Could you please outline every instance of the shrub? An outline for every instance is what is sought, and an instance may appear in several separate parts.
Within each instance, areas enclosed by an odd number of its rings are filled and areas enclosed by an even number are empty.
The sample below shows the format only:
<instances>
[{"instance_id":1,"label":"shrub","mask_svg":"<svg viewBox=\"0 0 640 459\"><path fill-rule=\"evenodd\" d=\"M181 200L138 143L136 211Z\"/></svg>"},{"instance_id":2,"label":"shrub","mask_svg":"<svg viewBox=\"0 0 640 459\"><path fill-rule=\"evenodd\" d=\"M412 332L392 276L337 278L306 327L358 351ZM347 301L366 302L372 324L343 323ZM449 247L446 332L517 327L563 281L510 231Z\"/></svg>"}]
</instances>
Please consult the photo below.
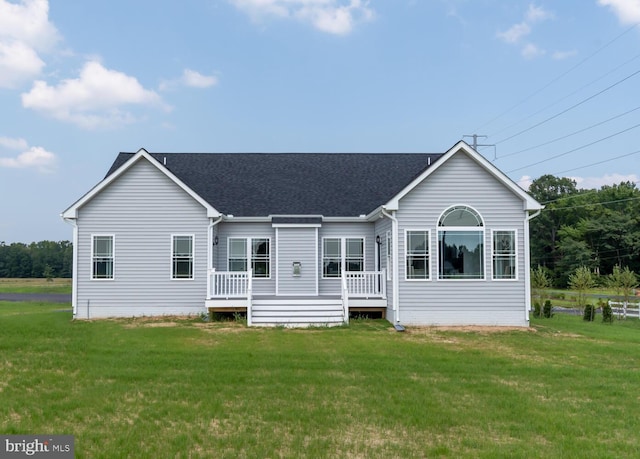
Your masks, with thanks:
<instances>
[{"instance_id":1,"label":"shrub","mask_svg":"<svg viewBox=\"0 0 640 459\"><path fill-rule=\"evenodd\" d=\"M612 309L608 302L607 302L602 305L602 318L603 322L608 323L612 323L613 321L613 314Z\"/></svg>"},{"instance_id":2,"label":"shrub","mask_svg":"<svg viewBox=\"0 0 640 459\"><path fill-rule=\"evenodd\" d=\"M534 302L533 317L537 318L541 317L541 306L539 302L537 301Z\"/></svg>"},{"instance_id":3,"label":"shrub","mask_svg":"<svg viewBox=\"0 0 640 459\"><path fill-rule=\"evenodd\" d=\"M569 286L577 292L577 306L581 308L581 307L585 306L586 300L586 292L595 285L595 280L590 270L585 266L581 266L575 270L575 273L569 276Z\"/></svg>"},{"instance_id":4,"label":"shrub","mask_svg":"<svg viewBox=\"0 0 640 459\"><path fill-rule=\"evenodd\" d=\"M546 300L544 304L543 311L543 317L547 318L551 318L553 316L552 309L552 304L550 300Z\"/></svg>"},{"instance_id":5,"label":"shrub","mask_svg":"<svg viewBox=\"0 0 640 459\"><path fill-rule=\"evenodd\" d=\"M589 304L586 304L584 308L583 319L586 321L593 321L595 317L596 309L593 305Z\"/></svg>"}]
</instances>

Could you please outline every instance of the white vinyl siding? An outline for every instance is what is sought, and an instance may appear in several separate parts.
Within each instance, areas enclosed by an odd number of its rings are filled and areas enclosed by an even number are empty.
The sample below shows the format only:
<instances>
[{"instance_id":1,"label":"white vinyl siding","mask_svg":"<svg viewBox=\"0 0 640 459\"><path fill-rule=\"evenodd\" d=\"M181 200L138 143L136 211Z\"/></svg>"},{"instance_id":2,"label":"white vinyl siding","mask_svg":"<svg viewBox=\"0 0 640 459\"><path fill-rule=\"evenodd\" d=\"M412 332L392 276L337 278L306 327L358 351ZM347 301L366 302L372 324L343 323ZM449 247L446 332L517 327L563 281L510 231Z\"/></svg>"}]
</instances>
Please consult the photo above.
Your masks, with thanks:
<instances>
[{"instance_id":1,"label":"white vinyl siding","mask_svg":"<svg viewBox=\"0 0 640 459\"><path fill-rule=\"evenodd\" d=\"M92 271L91 278L95 280L102 279L114 279L114 235L92 235L92 253L91 257L92 261Z\"/></svg>"},{"instance_id":2,"label":"white vinyl siding","mask_svg":"<svg viewBox=\"0 0 640 459\"><path fill-rule=\"evenodd\" d=\"M96 317L185 314L195 314L203 310L207 291L207 231L210 224L206 209L147 160L142 158L78 210L78 265L77 318ZM188 282L177 282L171 279L172 263L171 236L193 234L193 280ZM114 235L113 242L114 277L109 282L92 281L92 235Z\"/></svg>"},{"instance_id":3,"label":"white vinyl siding","mask_svg":"<svg viewBox=\"0 0 640 459\"><path fill-rule=\"evenodd\" d=\"M523 275L509 282L493 281L492 274L492 229L508 229L517 231L518 236L523 234L526 216L522 199L477 164L473 159L461 152L452 156L426 179L400 200L396 216L399 222L398 244L396 258L399 262L399 316L402 324L455 325L460 324L497 325L526 325L526 289ZM445 210L460 203L470 206L482 216L484 227L484 259L482 263L485 275L484 279L459 279L454 281L439 279L438 228L438 222ZM405 247L405 230L416 229L431 229L430 256L431 282L413 282L401 281L406 278ZM516 241L516 254L517 272L524 273L524 237L520 236Z\"/></svg>"},{"instance_id":4,"label":"white vinyl siding","mask_svg":"<svg viewBox=\"0 0 640 459\"><path fill-rule=\"evenodd\" d=\"M277 254L274 255L275 259L277 283L277 294L287 296L313 296L318 295L319 257L318 227L275 227ZM294 271L294 266L299 267L299 272Z\"/></svg>"},{"instance_id":5,"label":"white vinyl siding","mask_svg":"<svg viewBox=\"0 0 640 459\"><path fill-rule=\"evenodd\" d=\"M171 279L194 279L194 273L193 269L194 263L194 254L193 250L194 244L194 235L172 235L172 265Z\"/></svg>"},{"instance_id":6,"label":"white vinyl siding","mask_svg":"<svg viewBox=\"0 0 640 459\"><path fill-rule=\"evenodd\" d=\"M517 263L517 230L492 230L492 275L494 280L517 280L518 276Z\"/></svg>"}]
</instances>

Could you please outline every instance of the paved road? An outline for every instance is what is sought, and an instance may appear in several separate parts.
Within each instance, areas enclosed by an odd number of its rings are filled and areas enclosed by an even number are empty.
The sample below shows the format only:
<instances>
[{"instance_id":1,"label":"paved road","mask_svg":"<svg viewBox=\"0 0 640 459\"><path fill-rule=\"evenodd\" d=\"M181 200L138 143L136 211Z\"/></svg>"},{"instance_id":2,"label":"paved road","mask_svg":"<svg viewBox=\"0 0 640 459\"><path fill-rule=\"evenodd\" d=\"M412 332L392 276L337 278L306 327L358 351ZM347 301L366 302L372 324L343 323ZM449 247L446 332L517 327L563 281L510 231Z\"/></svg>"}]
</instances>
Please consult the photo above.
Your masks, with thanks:
<instances>
[{"instance_id":1,"label":"paved road","mask_svg":"<svg viewBox=\"0 0 640 459\"><path fill-rule=\"evenodd\" d=\"M0 293L0 301L36 301L54 303L71 303L71 294L65 294L45 293L41 294L35 293Z\"/></svg>"}]
</instances>

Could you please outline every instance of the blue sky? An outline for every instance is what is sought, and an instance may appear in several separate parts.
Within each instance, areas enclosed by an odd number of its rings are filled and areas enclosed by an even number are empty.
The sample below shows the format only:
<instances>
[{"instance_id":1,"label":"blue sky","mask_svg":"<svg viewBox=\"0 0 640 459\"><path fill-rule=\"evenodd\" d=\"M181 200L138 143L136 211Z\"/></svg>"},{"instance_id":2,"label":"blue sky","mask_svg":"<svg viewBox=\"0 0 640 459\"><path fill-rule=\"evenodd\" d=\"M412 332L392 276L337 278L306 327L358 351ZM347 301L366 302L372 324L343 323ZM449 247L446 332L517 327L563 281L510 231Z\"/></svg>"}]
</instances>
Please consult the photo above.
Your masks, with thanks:
<instances>
[{"instance_id":1,"label":"blue sky","mask_svg":"<svg viewBox=\"0 0 640 459\"><path fill-rule=\"evenodd\" d=\"M640 26L640 0L278 0L148 0L99 2L75 0L0 0L0 240L7 243L71 239L71 229L58 215L102 179L118 152L144 149L157 152L444 152L467 134L482 135L480 152L521 185L544 174L573 177L583 189L640 178Z\"/></svg>"}]
</instances>

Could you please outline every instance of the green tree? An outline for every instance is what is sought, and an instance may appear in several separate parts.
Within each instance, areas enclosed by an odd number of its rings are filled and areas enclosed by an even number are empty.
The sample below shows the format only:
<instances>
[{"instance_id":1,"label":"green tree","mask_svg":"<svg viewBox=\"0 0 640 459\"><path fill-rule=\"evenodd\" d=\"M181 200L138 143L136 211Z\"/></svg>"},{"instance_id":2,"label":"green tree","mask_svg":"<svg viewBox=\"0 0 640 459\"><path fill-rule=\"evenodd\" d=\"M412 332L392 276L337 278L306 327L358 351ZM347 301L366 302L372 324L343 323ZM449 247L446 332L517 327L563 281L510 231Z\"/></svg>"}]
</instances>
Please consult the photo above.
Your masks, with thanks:
<instances>
[{"instance_id":1,"label":"green tree","mask_svg":"<svg viewBox=\"0 0 640 459\"><path fill-rule=\"evenodd\" d=\"M586 303L586 294L590 288L594 287L595 281L593 274L587 266L582 266L577 268L573 274L569 276L569 285L571 289L576 291L577 295L577 304L583 314Z\"/></svg>"},{"instance_id":2,"label":"green tree","mask_svg":"<svg viewBox=\"0 0 640 459\"><path fill-rule=\"evenodd\" d=\"M638 285L638 280L637 275L626 266L622 269L617 265L613 267L613 272L608 276L607 281L608 285L615 291L617 295L623 298L623 315L626 319L628 304L634 292L634 290Z\"/></svg>"},{"instance_id":3,"label":"green tree","mask_svg":"<svg viewBox=\"0 0 640 459\"><path fill-rule=\"evenodd\" d=\"M543 175L532 182L528 192L537 200L546 206L544 210L530 222L531 257L532 264L540 265L555 273L556 264L561 257L558 247L559 232L562 227L574 223L576 215L562 209L571 202L568 198L578 194L575 181L569 178L559 178L552 175ZM554 274L553 279L558 278Z\"/></svg>"},{"instance_id":4,"label":"green tree","mask_svg":"<svg viewBox=\"0 0 640 459\"><path fill-rule=\"evenodd\" d=\"M530 275L532 292L535 299L541 304L543 298L544 290L549 288L551 286L551 282L548 275L546 270L540 265L536 266L538 267L531 269L531 277Z\"/></svg>"}]
</instances>

